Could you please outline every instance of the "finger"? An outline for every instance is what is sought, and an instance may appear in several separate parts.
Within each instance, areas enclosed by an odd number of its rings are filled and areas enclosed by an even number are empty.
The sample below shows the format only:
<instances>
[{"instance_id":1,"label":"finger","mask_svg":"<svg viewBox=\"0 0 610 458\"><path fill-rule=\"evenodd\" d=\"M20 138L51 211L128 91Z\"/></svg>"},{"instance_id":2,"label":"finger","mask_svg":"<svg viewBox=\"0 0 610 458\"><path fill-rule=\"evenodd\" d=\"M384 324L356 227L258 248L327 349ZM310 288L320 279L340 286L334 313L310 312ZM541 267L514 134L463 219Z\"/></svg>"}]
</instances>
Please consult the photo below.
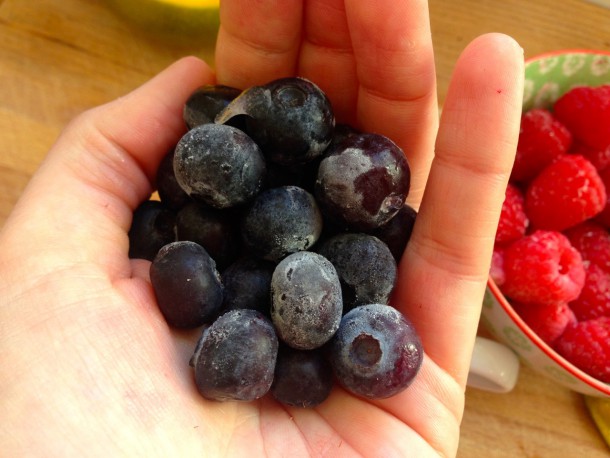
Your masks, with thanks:
<instances>
[{"instance_id":1,"label":"finger","mask_svg":"<svg viewBox=\"0 0 610 458\"><path fill-rule=\"evenodd\" d=\"M251 0L227 0L220 3L220 19L221 25L218 34L215 57L218 82L227 85L243 89L256 84L262 84L279 77L295 75L301 35L302 0L268 0L252 2Z\"/></svg>"},{"instance_id":2,"label":"finger","mask_svg":"<svg viewBox=\"0 0 610 458\"><path fill-rule=\"evenodd\" d=\"M356 75L356 66L346 14L344 0L312 0L305 3L304 15L303 38L298 66L298 74L315 82L328 96L331 101L338 122L356 125L356 107L358 87L358 81Z\"/></svg>"},{"instance_id":3,"label":"finger","mask_svg":"<svg viewBox=\"0 0 610 458\"><path fill-rule=\"evenodd\" d=\"M410 162L412 173L412 189L408 200L417 207L422 195L433 154L434 140L438 123L438 116L434 59L428 13L427 2L422 0L402 1L390 0L371 2L363 2L359 0L348 0L346 4L346 12L356 63L356 70L359 83L357 98L357 117L364 130L380 133L390 137L402 147Z\"/></svg>"},{"instance_id":4,"label":"finger","mask_svg":"<svg viewBox=\"0 0 610 458\"><path fill-rule=\"evenodd\" d=\"M197 86L213 80L212 72L206 64L195 58L186 58L179 61L150 81L126 96L110 103L84 113L66 128L29 184L5 226L3 236L17 240L32 240L28 246L19 246L19 250L39 251L43 246L51 269L61 262L102 262L129 275L130 269L126 262L127 244L127 232L135 206L150 195L156 168L160 160L177 141L185 130L182 114L183 103ZM44 227L35 223L45 221Z\"/></svg>"},{"instance_id":5,"label":"finger","mask_svg":"<svg viewBox=\"0 0 610 458\"><path fill-rule=\"evenodd\" d=\"M426 353L461 383L465 382L489 268L495 233L506 186L514 158L519 128L523 86L523 51L513 40L503 35L492 34L480 37L468 46L458 61L444 107L437 141L436 154L414 232L400 265L400 284L395 298L406 305L407 312L420 331Z\"/></svg>"}]
</instances>

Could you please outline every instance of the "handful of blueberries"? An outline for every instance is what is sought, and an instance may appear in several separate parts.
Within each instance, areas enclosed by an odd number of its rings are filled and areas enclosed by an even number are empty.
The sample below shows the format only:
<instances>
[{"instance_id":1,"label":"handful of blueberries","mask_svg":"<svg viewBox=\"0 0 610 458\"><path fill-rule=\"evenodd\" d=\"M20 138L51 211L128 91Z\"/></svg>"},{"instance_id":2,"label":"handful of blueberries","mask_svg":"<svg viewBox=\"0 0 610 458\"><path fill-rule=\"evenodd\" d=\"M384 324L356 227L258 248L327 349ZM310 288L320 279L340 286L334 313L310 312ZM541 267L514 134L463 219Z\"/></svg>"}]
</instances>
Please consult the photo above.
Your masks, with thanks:
<instances>
[{"instance_id":1,"label":"handful of blueberries","mask_svg":"<svg viewBox=\"0 0 610 458\"><path fill-rule=\"evenodd\" d=\"M388 138L336 123L328 97L312 82L297 77L280 79L244 90L218 85L201 87L193 93L183 108L187 132L161 162L157 176L158 200L147 200L136 209L129 235L131 258L151 259L150 276L158 305L170 327L204 329L190 361L199 392L207 399L252 401L270 393L278 401L291 406L314 407L327 398L335 380L348 391L369 399L390 397L410 385L422 364L422 344L412 324L388 302L397 278L397 264L411 234L416 212L405 203L410 183L410 168L402 150Z\"/></svg>"}]
</instances>

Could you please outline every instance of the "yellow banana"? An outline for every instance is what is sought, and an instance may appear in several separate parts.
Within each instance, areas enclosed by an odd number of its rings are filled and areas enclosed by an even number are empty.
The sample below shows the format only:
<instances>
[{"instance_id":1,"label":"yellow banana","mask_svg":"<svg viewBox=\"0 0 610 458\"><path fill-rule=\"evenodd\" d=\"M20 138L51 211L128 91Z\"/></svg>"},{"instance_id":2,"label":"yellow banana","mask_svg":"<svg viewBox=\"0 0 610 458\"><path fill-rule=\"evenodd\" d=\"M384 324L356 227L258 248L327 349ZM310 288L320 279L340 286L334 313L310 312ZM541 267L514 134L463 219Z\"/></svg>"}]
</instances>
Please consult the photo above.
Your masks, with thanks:
<instances>
[{"instance_id":1,"label":"yellow banana","mask_svg":"<svg viewBox=\"0 0 610 458\"><path fill-rule=\"evenodd\" d=\"M133 22L151 32L173 35L184 35L215 36L219 25L219 0L106 0L118 12Z\"/></svg>"},{"instance_id":2,"label":"yellow banana","mask_svg":"<svg viewBox=\"0 0 610 458\"><path fill-rule=\"evenodd\" d=\"M590 396L585 396L585 403L590 413L600 432L610 447L610 399Z\"/></svg>"}]
</instances>

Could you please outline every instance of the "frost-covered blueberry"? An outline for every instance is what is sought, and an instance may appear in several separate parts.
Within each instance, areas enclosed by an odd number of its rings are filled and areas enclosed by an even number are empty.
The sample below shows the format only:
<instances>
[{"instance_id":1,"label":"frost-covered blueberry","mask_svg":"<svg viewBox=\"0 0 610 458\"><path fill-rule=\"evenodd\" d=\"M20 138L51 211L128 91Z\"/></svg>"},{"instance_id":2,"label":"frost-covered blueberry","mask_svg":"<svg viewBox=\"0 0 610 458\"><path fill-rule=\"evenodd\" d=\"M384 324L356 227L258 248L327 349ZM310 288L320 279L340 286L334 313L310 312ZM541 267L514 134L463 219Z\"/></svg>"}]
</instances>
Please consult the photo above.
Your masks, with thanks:
<instances>
[{"instance_id":1,"label":"frost-covered blueberry","mask_svg":"<svg viewBox=\"0 0 610 458\"><path fill-rule=\"evenodd\" d=\"M174 172L178 183L190 196L216 208L230 208L246 203L253 199L263 187L266 171L265 161L256 143L242 131L232 126L213 124L204 124L189 130L179 141L174 152Z\"/></svg>"},{"instance_id":2,"label":"frost-covered blueberry","mask_svg":"<svg viewBox=\"0 0 610 458\"><path fill-rule=\"evenodd\" d=\"M365 231L373 229L389 221L402 208L410 188L410 168L402 150L388 138L379 134L365 133L360 134L354 133L345 137L330 148L319 165L315 189L315 195L325 216L346 225L353 230Z\"/></svg>"},{"instance_id":3,"label":"frost-covered blueberry","mask_svg":"<svg viewBox=\"0 0 610 458\"><path fill-rule=\"evenodd\" d=\"M284 186L276 188L271 188L260 193L245 212L241 226L243 241L246 249L256 256L268 260L277 262L289 254L309 249L318 239L322 230L322 217L314 198L311 194L296 186Z\"/></svg>"},{"instance_id":4,"label":"frost-covered blueberry","mask_svg":"<svg viewBox=\"0 0 610 458\"><path fill-rule=\"evenodd\" d=\"M327 259L316 253L305 251L289 255L278 264L273 273L271 283L271 317L281 340L295 349L312 349L320 347L330 339L338 328L342 314L341 288L335 268Z\"/></svg>"},{"instance_id":5,"label":"frost-covered blueberry","mask_svg":"<svg viewBox=\"0 0 610 458\"><path fill-rule=\"evenodd\" d=\"M270 389L273 379L278 350L278 340L272 324L264 315L256 310L231 310L222 315L209 326L204 329L191 361L195 375L195 383L200 393L207 399L222 401L229 400L252 401L265 395Z\"/></svg>"},{"instance_id":6,"label":"frost-covered blueberry","mask_svg":"<svg viewBox=\"0 0 610 458\"><path fill-rule=\"evenodd\" d=\"M336 377L340 384L349 391L359 396L372 399L385 398L395 395L409 386L419 371L423 358L423 348L419 337L412 324L397 310L389 305L377 304L370 304L354 308L345 315L337 332L329 344L329 357Z\"/></svg>"},{"instance_id":7,"label":"frost-covered blueberry","mask_svg":"<svg viewBox=\"0 0 610 458\"><path fill-rule=\"evenodd\" d=\"M261 86L254 86L245 90L218 115L215 122L223 124L238 116L245 116L246 131L258 144L269 161L287 165L305 163L321 155L330 143L335 123L335 119L329 99L314 83L300 77L291 77L275 80Z\"/></svg>"},{"instance_id":8,"label":"frost-covered blueberry","mask_svg":"<svg viewBox=\"0 0 610 458\"><path fill-rule=\"evenodd\" d=\"M319 245L316 251L328 259L335 267L340 279L343 297L344 311L347 311L356 306L373 303L388 303L397 279L397 267L395 259L386 244L374 236L361 233L340 233L326 240Z\"/></svg>"},{"instance_id":9,"label":"frost-covered blueberry","mask_svg":"<svg viewBox=\"0 0 610 458\"><path fill-rule=\"evenodd\" d=\"M234 99L241 93L240 89L223 85L205 85L198 88L190 95L185 104L183 110L183 118L189 130L199 125L209 123L213 123L217 115Z\"/></svg>"}]
</instances>

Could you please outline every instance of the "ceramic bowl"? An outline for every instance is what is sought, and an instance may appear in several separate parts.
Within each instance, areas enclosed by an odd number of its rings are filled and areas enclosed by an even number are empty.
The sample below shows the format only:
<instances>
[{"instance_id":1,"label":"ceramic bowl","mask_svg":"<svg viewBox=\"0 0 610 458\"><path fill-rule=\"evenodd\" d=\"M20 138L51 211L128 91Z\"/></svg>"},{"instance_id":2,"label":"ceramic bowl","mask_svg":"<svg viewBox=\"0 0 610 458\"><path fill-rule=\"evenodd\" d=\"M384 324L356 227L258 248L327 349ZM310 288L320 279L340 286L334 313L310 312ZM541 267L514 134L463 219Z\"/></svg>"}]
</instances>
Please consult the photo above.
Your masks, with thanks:
<instances>
[{"instance_id":1,"label":"ceramic bowl","mask_svg":"<svg viewBox=\"0 0 610 458\"><path fill-rule=\"evenodd\" d=\"M610 385L602 382L590 376L570 363L539 338L517 314L494 282L490 277L484 301L481 319L482 323L493 335L496 339L505 344L517 353L523 363L559 384L579 393L601 397L610 397ZM581 50L569 50L549 53L526 60L523 111L536 107L549 107L562 95L572 87L580 85L597 86L603 84L610 84L610 52Z\"/></svg>"}]
</instances>

